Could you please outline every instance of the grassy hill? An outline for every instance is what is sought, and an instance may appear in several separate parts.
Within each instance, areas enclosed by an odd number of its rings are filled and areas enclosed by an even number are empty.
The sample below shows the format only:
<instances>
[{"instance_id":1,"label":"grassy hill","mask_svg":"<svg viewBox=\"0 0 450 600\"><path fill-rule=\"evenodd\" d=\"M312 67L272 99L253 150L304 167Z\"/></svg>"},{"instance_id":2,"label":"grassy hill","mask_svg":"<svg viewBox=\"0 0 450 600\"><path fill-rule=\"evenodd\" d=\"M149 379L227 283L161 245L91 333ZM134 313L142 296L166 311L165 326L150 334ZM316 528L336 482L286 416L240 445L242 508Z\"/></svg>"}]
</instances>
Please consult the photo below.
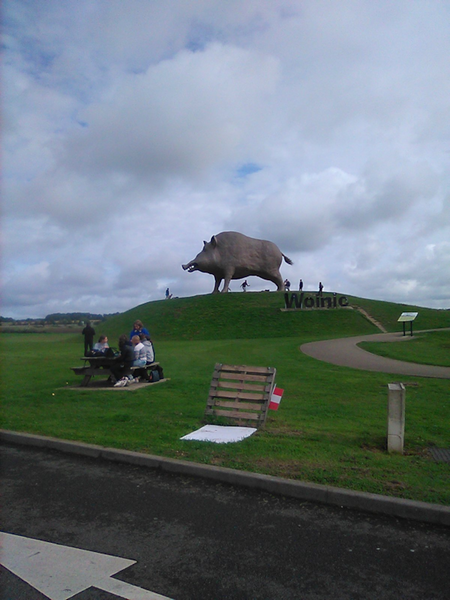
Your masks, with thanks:
<instances>
[{"instance_id":1,"label":"grassy hill","mask_svg":"<svg viewBox=\"0 0 450 600\"><path fill-rule=\"evenodd\" d=\"M369 372L327 364L307 356L299 350L302 343L315 340L378 332L377 327L356 309L301 310L284 312L284 294L262 292L199 296L147 303L110 318L96 328L97 334L106 333L114 346L119 335L130 331L135 319L141 319L149 329L155 342L157 360L162 363L168 382L138 389L88 389L79 387L80 380L69 367L80 366L83 343L80 333L49 333L44 335L7 333L1 335L0 358L3 363L1 424L3 428L187 460L407 498L450 505L450 481L447 464L433 462L429 447L450 448L450 425L449 380L414 377L401 377L407 388L405 455L388 455L386 451L387 384L398 379L390 374ZM238 444L217 444L185 441L180 438L204 424L204 411L215 362L271 366L277 368L277 385L285 390L279 411L269 411L265 428ZM350 304L361 307L389 331L402 331L397 317L404 311L418 311L415 330L450 327L450 311L428 309L349 297ZM450 333L441 332L417 337L426 339L392 346L409 347L414 353L410 360L421 361L425 342L427 358L433 364L446 353Z\"/></svg>"},{"instance_id":2,"label":"grassy hill","mask_svg":"<svg viewBox=\"0 0 450 600\"><path fill-rule=\"evenodd\" d=\"M379 332L377 328L355 309L292 310L284 312L284 294L275 292L250 293L249 292L199 296L151 302L136 307L124 313L107 319L102 328L112 341L122 333L129 332L135 319L141 319L155 340L196 340L281 338L301 336L303 340L329 338ZM450 327L450 310L438 310L359 298L348 296L350 306L362 308L389 331L402 331L402 326L396 321L402 312L419 312L413 329L425 329Z\"/></svg>"}]
</instances>

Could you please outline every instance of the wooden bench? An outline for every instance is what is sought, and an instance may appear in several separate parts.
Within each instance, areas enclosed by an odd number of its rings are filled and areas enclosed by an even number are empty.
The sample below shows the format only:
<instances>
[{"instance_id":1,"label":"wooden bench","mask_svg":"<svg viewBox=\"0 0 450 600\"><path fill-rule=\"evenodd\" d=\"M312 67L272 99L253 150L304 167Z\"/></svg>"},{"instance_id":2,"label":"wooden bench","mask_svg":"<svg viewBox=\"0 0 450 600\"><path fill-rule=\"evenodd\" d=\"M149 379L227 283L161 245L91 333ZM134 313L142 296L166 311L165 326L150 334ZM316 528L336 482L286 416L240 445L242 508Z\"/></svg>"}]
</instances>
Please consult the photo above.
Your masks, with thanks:
<instances>
[{"instance_id":1,"label":"wooden bench","mask_svg":"<svg viewBox=\"0 0 450 600\"><path fill-rule=\"evenodd\" d=\"M267 415L268 408L275 383L276 369L269 367L260 367L229 365L217 363L213 374L204 418L209 421L218 417L225 417L231 424L241 426L250 426L258 428L264 425Z\"/></svg>"},{"instance_id":2,"label":"wooden bench","mask_svg":"<svg viewBox=\"0 0 450 600\"><path fill-rule=\"evenodd\" d=\"M155 362L144 366L136 367L135 366L130 368L131 373L133 374L140 371L145 370L147 376L149 379L151 371L157 370L161 379L165 378L164 377L163 370L159 362Z\"/></svg>"},{"instance_id":3,"label":"wooden bench","mask_svg":"<svg viewBox=\"0 0 450 600\"><path fill-rule=\"evenodd\" d=\"M95 357L84 357L81 359L90 364L79 367L71 367L71 369L75 375L80 375L84 377L81 383L82 388L88 386L92 377L100 375L110 377L112 373L110 368L116 364L115 358ZM157 370L160 375L160 379L164 378L163 370L159 362L155 362L148 365L137 367L129 367L132 374L138 371L145 371L148 378L152 370Z\"/></svg>"}]
</instances>

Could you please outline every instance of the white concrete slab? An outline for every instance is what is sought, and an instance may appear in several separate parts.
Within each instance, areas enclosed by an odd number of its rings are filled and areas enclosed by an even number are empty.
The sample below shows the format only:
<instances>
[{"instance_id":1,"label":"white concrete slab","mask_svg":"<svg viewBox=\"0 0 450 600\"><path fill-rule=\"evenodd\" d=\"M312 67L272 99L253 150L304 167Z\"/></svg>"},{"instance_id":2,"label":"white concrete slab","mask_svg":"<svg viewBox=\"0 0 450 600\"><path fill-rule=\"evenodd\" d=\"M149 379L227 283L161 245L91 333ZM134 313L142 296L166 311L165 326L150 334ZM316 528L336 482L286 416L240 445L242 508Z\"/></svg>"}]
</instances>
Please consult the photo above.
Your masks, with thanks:
<instances>
[{"instance_id":1,"label":"white concrete slab","mask_svg":"<svg viewBox=\"0 0 450 600\"><path fill-rule=\"evenodd\" d=\"M208 441L218 443L225 443L238 442L250 436L258 430L256 428L246 427L220 426L214 425L206 425L201 428L191 433L179 438L183 440L204 441Z\"/></svg>"}]
</instances>

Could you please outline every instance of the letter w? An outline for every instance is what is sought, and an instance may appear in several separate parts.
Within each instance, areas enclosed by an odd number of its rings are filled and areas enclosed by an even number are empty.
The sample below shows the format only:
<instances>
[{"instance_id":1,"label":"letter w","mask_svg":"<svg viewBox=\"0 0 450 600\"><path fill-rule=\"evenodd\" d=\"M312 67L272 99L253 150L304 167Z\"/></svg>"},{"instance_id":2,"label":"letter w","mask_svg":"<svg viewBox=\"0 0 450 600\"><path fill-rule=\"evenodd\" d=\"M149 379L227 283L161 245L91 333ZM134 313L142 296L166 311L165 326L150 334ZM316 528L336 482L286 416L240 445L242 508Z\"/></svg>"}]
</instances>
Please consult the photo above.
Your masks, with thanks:
<instances>
[{"instance_id":1,"label":"letter w","mask_svg":"<svg viewBox=\"0 0 450 600\"><path fill-rule=\"evenodd\" d=\"M292 308L292 305L295 304L295 308L302 308L303 298L303 291L298 298L296 293L292 293L290 299L288 293L284 293L285 303L285 308L288 309Z\"/></svg>"}]
</instances>

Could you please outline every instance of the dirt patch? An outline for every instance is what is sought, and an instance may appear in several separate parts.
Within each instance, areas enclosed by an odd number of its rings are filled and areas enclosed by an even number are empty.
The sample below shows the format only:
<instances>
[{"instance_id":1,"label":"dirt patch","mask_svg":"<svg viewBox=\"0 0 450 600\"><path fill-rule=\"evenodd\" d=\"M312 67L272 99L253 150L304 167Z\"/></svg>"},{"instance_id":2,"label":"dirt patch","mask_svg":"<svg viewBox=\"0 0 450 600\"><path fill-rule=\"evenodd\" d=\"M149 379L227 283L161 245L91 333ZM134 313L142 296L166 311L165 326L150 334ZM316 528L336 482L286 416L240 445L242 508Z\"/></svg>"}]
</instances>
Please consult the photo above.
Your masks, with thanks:
<instances>
[{"instance_id":1,"label":"dirt patch","mask_svg":"<svg viewBox=\"0 0 450 600\"><path fill-rule=\"evenodd\" d=\"M260 473L265 473L274 476L283 477L289 479L302 479L306 473L301 464L298 460L277 460L269 458L260 458L255 461L256 471Z\"/></svg>"},{"instance_id":2,"label":"dirt patch","mask_svg":"<svg viewBox=\"0 0 450 600\"><path fill-rule=\"evenodd\" d=\"M385 453L386 451L386 442L384 441L383 443L377 446L375 445L365 443L361 444L361 449L374 453Z\"/></svg>"},{"instance_id":3,"label":"dirt patch","mask_svg":"<svg viewBox=\"0 0 450 600\"><path fill-rule=\"evenodd\" d=\"M390 481L384 482L384 484L385 488L391 492L402 491L406 490L408 489L408 485L400 481L392 480L394 481Z\"/></svg>"},{"instance_id":4,"label":"dirt patch","mask_svg":"<svg viewBox=\"0 0 450 600\"><path fill-rule=\"evenodd\" d=\"M69 386L59 389L65 389L91 391L106 391L110 390L117 391L134 391L140 389L147 388L151 388L154 386L169 380L169 378L165 378L157 382L151 383L147 382L131 383L127 386L123 387L115 387L110 383L106 380L101 380L90 382L89 386L85 386L77 385Z\"/></svg>"},{"instance_id":5,"label":"dirt patch","mask_svg":"<svg viewBox=\"0 0 450 600\"><path fill-rule=\"evenodd\" d=\"M271 428L270 430L266 430L265 433L269 436L277 436L292 437L294 438L299 437L303 437L305 436L305 432L300 430L294 430L286 428Z\"/></svg>"}]
</instances>

